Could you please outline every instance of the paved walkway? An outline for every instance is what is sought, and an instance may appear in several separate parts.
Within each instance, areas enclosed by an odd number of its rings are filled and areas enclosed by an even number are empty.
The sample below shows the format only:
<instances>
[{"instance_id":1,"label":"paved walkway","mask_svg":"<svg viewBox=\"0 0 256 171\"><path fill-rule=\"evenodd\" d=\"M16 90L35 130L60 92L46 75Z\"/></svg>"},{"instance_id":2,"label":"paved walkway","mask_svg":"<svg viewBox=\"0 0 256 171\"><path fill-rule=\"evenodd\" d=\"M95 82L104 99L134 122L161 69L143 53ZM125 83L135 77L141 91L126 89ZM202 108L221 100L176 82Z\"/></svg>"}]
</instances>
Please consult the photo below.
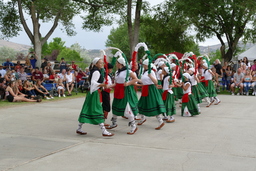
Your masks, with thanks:
<instances>
[{"instance_id":1,"label":"paved walkway","mask_svg":"<svg viewBox=\"0 0 256 171\"><path fill-rule=\"evenodd\" d=\"M0 108L0 170L29 171L54 171L58 170L67 171L73 170L78 171L82 170L131 171L144 170L151 171L160 170L187 171L256 171L256 111L256 97L250 96L227 96L223 95L218 97L223 101L218 105L214 105L207 109L205 102L201 105L202 114L195 117L180 117L180 108L178 108L175 123L170 123L165 125L162 130L157 130L153 129L158 125L156 118L148 118L144 125L140 126L136 134L132 135L125 134L129 129L127 120L122 118L118 118L118 126L115 130L111 130L116 136L109 138L105 138L101 136L101 132L99 126L85 124L83 129L89 133L85 136L77 135L75 131L77 127L77 120L84 98L80 98L69 100L46 102L29 104L29 103L11 108Z\"/></svg>"}]
</instances>

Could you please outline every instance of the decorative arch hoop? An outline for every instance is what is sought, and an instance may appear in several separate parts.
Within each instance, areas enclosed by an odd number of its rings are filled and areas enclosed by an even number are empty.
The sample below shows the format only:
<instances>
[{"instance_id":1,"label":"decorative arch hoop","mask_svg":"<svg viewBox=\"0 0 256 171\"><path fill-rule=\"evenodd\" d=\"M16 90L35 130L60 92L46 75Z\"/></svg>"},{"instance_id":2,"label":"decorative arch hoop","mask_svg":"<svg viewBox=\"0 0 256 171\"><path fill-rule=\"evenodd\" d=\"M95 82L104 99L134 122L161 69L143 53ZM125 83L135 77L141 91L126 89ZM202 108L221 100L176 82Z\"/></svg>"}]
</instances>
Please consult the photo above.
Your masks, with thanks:
<instances>
[{"instance_id":1,"label":"decorative arch hoop","mask_svg":"<svg viewBox=\"0 0 256 171\"><path fill-rule=\"evenodd\" d=\"M139 43L135 46L135 50L133 51L132 58L132 71L136 70L135 69L135 61L137 61L137 56L138 50L140 47L144 47L144 50L147 55L147 56L149 60L149 64L148 65L150 66L151 65L152 60L150 52L148 49L147 45L143 42L140 43ZM151 71L151 67L150 67L149 68L148 74L149 73L150 75Z\"/></svg>"},{"instance_id":2,"label":"decorative arch hoop","mask_svg":"<svg viewBox=\"0 0 256 171\"><path fill-rule=\"evenodd\" d=\"M106 54L104 50L101 50L102 54L103 52L103 57L105 72L105 77L104 75L105 79L105 83L107 86L108 82L108 73L109 75L108 68L108 63Z\"/></svg>"},{"instance_id":3,"label":"decorative arch hoop","mask_svg":"<svg viewBox=\"0 0 256 171\"><path fill-rule=\"evenodd\" d=\"M206 62L208 66L209 69L210 65L210 61L209 63L210 60L208 56L209 55L204 54L206 55L200 56L197 57L198 63L201 61L199 60L206 60ZM198 65L199 65L200 64L198 64Z\"/></svg>"}]
</instances>

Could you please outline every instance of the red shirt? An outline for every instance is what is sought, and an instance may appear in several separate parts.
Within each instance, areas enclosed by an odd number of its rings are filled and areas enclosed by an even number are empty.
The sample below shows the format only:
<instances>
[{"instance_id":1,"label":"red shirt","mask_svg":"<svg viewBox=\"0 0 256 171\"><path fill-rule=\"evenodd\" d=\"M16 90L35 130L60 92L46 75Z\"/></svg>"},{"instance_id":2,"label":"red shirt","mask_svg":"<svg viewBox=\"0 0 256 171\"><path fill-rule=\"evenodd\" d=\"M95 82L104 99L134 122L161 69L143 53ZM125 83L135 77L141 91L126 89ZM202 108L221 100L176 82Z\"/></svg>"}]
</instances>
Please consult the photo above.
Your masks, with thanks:
<instances>
[{"instance_id":1,"label":"red shirt","mask_svg":"<svg viewBox=\"0 0 256 171\"><path fill-rule=\"evenodd\" d=\"M77 65L76 64L72 64L71 67L75 70L77 70Z\"/></svg>"},{"instance_id":2,"label":"red shirt","mask_svg":"<svg viewBox=\"0 0 256 171\"><path fill-rule=\"evenodd\" d=\"M43 80L43 76L42 72L39 71L38 73L34 72L33 72L32 76L34 79L35 80L39 79L42 80Z\"/></svg>"}]
</instances>

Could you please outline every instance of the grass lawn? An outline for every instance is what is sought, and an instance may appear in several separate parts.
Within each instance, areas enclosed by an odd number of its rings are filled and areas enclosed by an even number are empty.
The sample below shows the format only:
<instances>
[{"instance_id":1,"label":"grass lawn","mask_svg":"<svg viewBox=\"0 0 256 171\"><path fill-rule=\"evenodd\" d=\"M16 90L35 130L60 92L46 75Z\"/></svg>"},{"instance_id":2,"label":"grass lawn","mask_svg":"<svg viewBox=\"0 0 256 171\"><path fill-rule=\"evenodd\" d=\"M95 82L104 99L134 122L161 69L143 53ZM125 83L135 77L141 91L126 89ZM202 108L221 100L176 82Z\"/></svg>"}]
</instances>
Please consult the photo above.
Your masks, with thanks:
<instances>
[{"instance_id":1,"label":"grass lawn","mask_svg":"<svg viewBox=\"0 0 256 171\"><path fill-rule=\"evenodd\" d=\"M66 100L75 98L84 97L86 96L86 93L84 93L78 92L77 94L74 92L72 92L72 96L60 97L54 97L54 99L48 99L50 100L42 99L42 102L41 103L53 101ZM0 109L6 107L10 107L19 105L32 104L36 102L14 102L12 103L6 100L4 101L0 101Z\"/></svg>"}]
</instances>

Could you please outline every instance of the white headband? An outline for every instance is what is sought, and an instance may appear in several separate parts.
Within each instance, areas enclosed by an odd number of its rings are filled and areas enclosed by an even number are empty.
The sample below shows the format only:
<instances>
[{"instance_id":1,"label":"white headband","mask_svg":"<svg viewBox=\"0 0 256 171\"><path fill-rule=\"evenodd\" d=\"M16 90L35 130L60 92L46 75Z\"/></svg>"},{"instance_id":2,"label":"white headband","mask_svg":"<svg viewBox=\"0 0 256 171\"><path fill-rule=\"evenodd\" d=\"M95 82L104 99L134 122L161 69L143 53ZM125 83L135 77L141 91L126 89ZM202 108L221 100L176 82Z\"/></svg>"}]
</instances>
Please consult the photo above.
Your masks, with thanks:
<instances>
[{"instance_id":1,"label":"white headband","mask_svg":"<svg viewBox=\"0 0 256 171\"><path fill-rule=\"evenodd\" d=\"M188 79L190 79L190 75L187 73L185 73L182 75Z\"/></svg>"},{"instance_id":2,"label":"white headband","mask_svg":"<svg viewBox=\"0 0 256 171\"><path fill-rule=\"evenodd\" d=\"M102 58L97 57L93 59L92 64L94 65Z\"/></svg>"},{"instance_id":3,"label":"white headband","mask_svg":"<svg viewBox=\"0 0 256 171\"><path fill-rule=\"evenodd\" d=\"M122 57L120 57L117 59L118 63L119 63L125 66L126 66L126 63L124 58Z\"/></svg>"},{"instance_id":4,"label":"white headband","mask_svg":"<svg viewBox=\"0 0 256 171\"><path fill-rule=\"evenodd\" d=\"M170 74L170 71L168 67L164 67L164 71L165 70L167 74Z\"/></svg>"}]
</instances>

